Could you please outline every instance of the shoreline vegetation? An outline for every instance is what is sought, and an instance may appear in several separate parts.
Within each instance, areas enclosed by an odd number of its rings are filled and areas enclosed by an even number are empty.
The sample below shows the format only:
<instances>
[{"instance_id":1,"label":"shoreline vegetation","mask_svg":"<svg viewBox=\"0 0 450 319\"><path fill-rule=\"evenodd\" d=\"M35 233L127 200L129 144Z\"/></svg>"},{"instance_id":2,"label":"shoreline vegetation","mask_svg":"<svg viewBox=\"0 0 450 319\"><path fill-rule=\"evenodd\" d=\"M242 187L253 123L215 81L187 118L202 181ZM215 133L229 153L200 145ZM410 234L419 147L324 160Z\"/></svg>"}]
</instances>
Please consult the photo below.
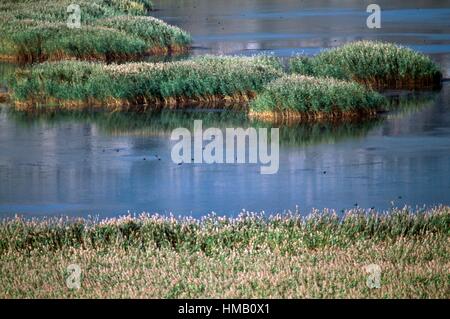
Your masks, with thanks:
<instances>
[{"instance_id":1,"label":"shoreline vegetation","mask_svg":"<svg viewBox=\"0 0 450 319\"><path fill-rule=\"evenodd\" d=\"M200 107L209 108L232 109L246 113L251 117L270 122L289 121L342 121L375 117L381 111L386 109L386 100L377 91L388 89L437 89L440 85L442 76L436 64L427 56L393 44L377 42L359 41L325 51L312 58L300 56L291 58L289 70L283 68L281 60L273 56L204 56L173 62L136 62L120 64L109 64L96 62L74 61L45 62L16 72L9 84L11 100L17 109L22 111L59 106L60 109L78 110L92 108L104 108L115 111L146 111L150 110Z\"/></svg>"},{"instance_id":2,"label":"shoreline vegetation","mask_svg":"<svg viewBox=\"0 0 450 319\"><path fill-rule=\"evenodd\" d=\"M191 39L190 35L177 27L171 26L160 20L146 15L154 7L149 0L81 0L77 2L81 10L81 28L70 28L65 24L68 18L67 7L71 4L70 0L49 1L39 0L24 1L6 0L0 4L0 27L2 34L0 41L0 60L28 63L72 59L85 60L120 61L137 59L149 55L160 55L180 53L186 52L190 48Z\"/></svg>"},{"instance_id":3,"label":"shoreline vegetation","mask_svg":"<svg viewBox=\"0 0 450 319\"><path fill-rule=\"evenodd\" d=\"M234 218L222 217L212 214L201 219L165 217L158 215L127 216L101 220L96 219L54 218L26 219L19 217L0 220L0 271L2 279L1 298L100 298L104 297L187 298L213 297L242 298L449 298L450 208L445 205L426 209L394 208L382 213L373 210L353 209L338 215L332 210L315 211L304 217L298 212L269 216L245 212ZM69 290L65 284L68 264L78 264L82 271L81 289ZM380 289L370 289L366 284L368 274L364 268L370 264L378 264L381 270Z\"/></svg>"}]
</instances>

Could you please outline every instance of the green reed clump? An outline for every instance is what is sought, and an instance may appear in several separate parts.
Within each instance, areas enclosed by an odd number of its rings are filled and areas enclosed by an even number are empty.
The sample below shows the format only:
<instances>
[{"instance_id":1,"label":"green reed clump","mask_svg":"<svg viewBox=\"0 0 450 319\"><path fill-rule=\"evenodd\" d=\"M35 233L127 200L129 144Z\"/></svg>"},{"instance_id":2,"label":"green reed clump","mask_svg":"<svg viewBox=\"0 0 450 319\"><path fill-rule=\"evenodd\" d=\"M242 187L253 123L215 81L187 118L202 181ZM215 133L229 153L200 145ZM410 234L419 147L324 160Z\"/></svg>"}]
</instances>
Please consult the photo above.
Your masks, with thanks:
<instances>
[{"instance_id":1,"label":"green reed clump","mask_svg":"<svg viewBox=\"0 0 450 319\"><path fill-rule=\"evenodd\" d=\"M11 37L15 44L15 48L17 53L28 61L53 59L58 60L68 58L66 57L81 59L87 58L92 59L96 58L100 59L113 60L117 58L139 55L147 50L148 44L141 38L127 34L115 29L102 27L95 27L87 26L81 29L69 29L63 24L51 24L53 25L31 27L23 31L17 32Z\"/></svg>"},{"instance_id":2,"label":"green reed clump","mask_svg":"<svg viewBox=\"0 0 450 319\"><path fill-rule=\"evenodd\" d=\"M144 15L153 8L149 0L78 0L75 2L68 0L23 0L19 1L13 0L3 0L0 6L0 13L3 19L14 19L26 22L26 21L57 22L66 22L68 17L67 8L72 3L79 5L81 10L81 20L84 22L92 22L100 18L115 16L124 14L137 15ZM12 27L10 23L6 24ZM11 22L9 21L1 21L4 22Z\"/></svg>"},{"instance_id":3,"label":"green reed clump","mask_svg":"<svg viewBox=\"0 0 450 319\"><path fill-rule=\"evenodd\" d=\"M331 78L317 78L299 75L289 75L278 79L268 84L265 89L251 104L251 111L256 112L273 112L277 113L294 112L309 114L324 114L357 112L368 110L375 110L385 103L385 99L379 94L357 83L353 82L338 80Z\"/></svg>"},{"instance_id":4,"label":"green reed clump","mask_svg":"<svg viewBox=\"0 0 450 319\"><path fill-rule=\"evenodd\" d=\"M191 41L190 35L179 28L162 23L161 20L152 17L136 16L119 16L121 17L110 18L103 20L99 20L97 24L118 30L136 36L145 41L150 47L163 48L169 48L179 46L181 47L189 45Z\"/></svg>"},{"instance_id":5,"label":"green reed clump","mask_svg":"<svg viewBox=\"0 0 450 319\"><path fill-rule=\"evenodd\" d=\"M135 14L142 14L147 12L153 9L153 3L149 0L103 0L103 2L109 6L126 13Z\"/></svg>"},{"instance_id":6,"label":"green reed clump","mask_svg":"<svg viewBox=\"0 0 450 319\"><path fill-rule=\"evenodd\" d=\"M151 7L151 3L147 0L81 0L77 2L81 11L81 29L72 29L66 26L66 22L68 18L67 7L72 3L70 0L52 1L35 0L22 2L8 1L0 4L0 26L3 34L0 40L0 58L9 59L14 59L27 62L68 59L66 58L111 60L120 59L129 59L148 54L162 54L186 50L191 41L190 35L176 27L171 26L158 19L144 16Z\"/></svg>"},{"instance_id":7,"label":"green reed clump","mask_svg":"<svg viewBox=\"0 0 450 319\"><path fill-rule=\"evenodd\" d=\"M316 211L305 217L293 213L267 217L262 214L244 213L236 218L221 217L210 215L201 219L165 217L158 215L141 215L137 217L129 216L98 221L81 219L48 219L42 220L36 219L28 220L21 218L3 219L0 224L0 252L29 250L56 250L69 247L97 248L118 247L134 247L142 249L168 248L176 251L201 252L212 255L225 251L270 249L293 254L300 248L316 248L330 246L345 247L360 240L382 241L404 237L413 237L434 233L448 236L450 231L450 209L446 207L437 207L422 211L413 211L407 208L393 210L382 214L372 211L352 210L340 215L328 210Z\"/></svg>"},{"instance_id":8,"label":"green reed clump","mask_svg":"<svg viewBox=\"0 0 450 319\"><path fill-rule=\"evenodd\" d=\"M379 89L390 88L405 88L409 89L439 86L442 76L438 66L429 57L405 47L394 44L371 41L358 41L325 51L312 58L302 56L298 56L290 60L290 67L292 72L307 75L326 77L334 77L339 79L354 80L371 87Z\"/></svg>"},{"instance_id":9,"label":"green reed clump","mask_svg":"<svg viewBox=\"0 0 450 319\"><path fill-rule=\"evenodd\" d=\"M280 63L277 58L264 56L250 57L236 57L204 56L189 60L165 63L150 63L104 64L75 61L67 61L52 63L44 63L33 67L28 70L17 72L11 81L10 88L17 105L23 102L32 105L63 104L89 105L93 101L106 106L110 104L130 104L135 105L146 104L154 107L158 104L176 106L185 102L191 102L198 99L204 102L212 97L225 100L228 96L251 94L262 89L265 84L283 75Z\"/></svg>"}]
</instances>

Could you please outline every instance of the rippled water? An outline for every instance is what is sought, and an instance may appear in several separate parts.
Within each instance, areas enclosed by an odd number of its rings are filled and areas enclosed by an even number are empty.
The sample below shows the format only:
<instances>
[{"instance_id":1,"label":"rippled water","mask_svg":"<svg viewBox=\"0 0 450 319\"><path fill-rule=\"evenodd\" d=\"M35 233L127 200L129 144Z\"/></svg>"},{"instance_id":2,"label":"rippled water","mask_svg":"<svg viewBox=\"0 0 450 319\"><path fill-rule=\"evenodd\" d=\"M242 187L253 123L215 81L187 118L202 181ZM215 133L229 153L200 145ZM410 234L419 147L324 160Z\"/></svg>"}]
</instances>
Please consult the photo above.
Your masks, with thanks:
<instances>
[{"instance_id":1,"label":"rippled water","mask_svg":"<svg viewBox=\"0 0 450 319\"><path fill-rule=\"evenodd\" d=\"M11 111L6 104L2 106L0 116L0 215L22 214L32 216L69 214L110 216L141 211L201 216L212 211L232 215L244 208L272 213L298 207L303 211L325 207L339 210L354 207L385 209L392 205L417 205L450 204L450 82L445 82L441 91L412 94L392 92L394 96L401 93L396 109L376 120L362 123L293 125L281 127L280 170L276 175L259 175L259 165L237 164L174 164L170 159L171 143L168 136L174 127L190 127L194 119L203 119L206 126L230 127L255 125L238 116L212 112L172 113L145 115L87 113L27 115ZM280 1L258 0L247 1L165 0L154 2L159 9L155 15L189 30L194 36L194 54L252 54L260 52L272 52L279 56L288 56L296 52L315 53L324 48L361 38L389 40L413 47L431 55L441 66L446 77L450 73L450 48L449 1L378 1L383 10L381 30L368 30L365 25L365 1ZM13 65L0 64L1 73L6 74L15 70Z\"/></svg>"}]
</instances>

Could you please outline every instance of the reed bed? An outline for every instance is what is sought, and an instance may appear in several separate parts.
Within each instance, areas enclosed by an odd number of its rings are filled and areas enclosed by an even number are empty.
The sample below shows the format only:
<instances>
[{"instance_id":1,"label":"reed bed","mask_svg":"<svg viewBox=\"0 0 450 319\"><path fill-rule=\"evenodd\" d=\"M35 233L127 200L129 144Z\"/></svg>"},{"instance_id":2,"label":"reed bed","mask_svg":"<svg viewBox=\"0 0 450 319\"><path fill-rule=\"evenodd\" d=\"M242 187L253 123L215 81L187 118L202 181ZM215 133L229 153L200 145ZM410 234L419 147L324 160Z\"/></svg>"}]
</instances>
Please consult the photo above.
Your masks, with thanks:
<instances>
[{"instance_id":1,"label":"reed bed","mask_svg":"<svg viewBox=\"0 0 450 319\"><path fill-rule=\"evenodd\" d=\"M375 89L409 89L436 88L440 87L442 75L437 65L429 57L405 47L394 44L374 41L358 41L325 51L312 58L304 56L298 56L291 59L290 68L293 73L323 77L331 77L348 80L353 80Z\"/></svg>"},{"instance_id":2,"label":"reed bed","mask_svg":"<svg viewBox=\"0 0 450 319\"><path fill-rule=\"evenodd\" d=\"M449 262L450 208L441 206L425 210L395 209L382 213L357 209L338 214L330 210L316 211L303 217L297 212L268 216L246 212L235 218L220 217L213 214L199 219L143 214L137 217L128 216L103 220L58 218L38 219L11 218L2 220L0 224L0 273L2 280L0 297L114 297L167 298L230 297L251 298L346 297L449 298ZM82 268L82 288L74 291L65 287L66 267L74 262ZM382 272L380 289L371 289L366 286L367 275L363 267L371 263L379 264Z\"/></svg>"},{"instance_id":3,"label":"reed bed","mask_svg":"<svg viewBox=\"0 0 450 319\"><path fill-rule=\"evenodd\" d=\"M27 70L17 72L10 83L10 89L17 108L26 109L41 106L57 105L63 108L78 109L90 106L106 107L112 109L123 109L142 110L166 107L174 108L195 105L203 106L226 105L244 104L267 83L283 74L281 65L278 59L268 56L242 57L205 56L188 60L165 63L147 63L107 64L78 61L67 61L41 64Z\"/></svg>"},{"instance_id":4,"label":"reed bed","mask_svg":"<svg viewBox=\"0 0 450 319\"><path fill-rule=\"evenodd\" d=\"M379 94L355 82L344 81L331 78L318 78L300 75L289 75L278 79L268 84L262 93L257 96L251 103L250 110L250 116L257 118L273 120L280 119L304 119L308 120L346 118L358 117L370 115L375 115L377 110L383 105L386 104L386 100Z\"/></svg>"},{"instance_id":5,"label":"reed bed","mask_svg":"<svg viewBox=\"0 0 450 319\"><path fill-rule=\"evenodd\" d=\"M81 13L81 28L68 28L66 22L68 17L67 8L71 1L67 0L55 1L31 0L33 1L8 1L0 3L0 27L3 33L0 42L0 59L24 62L40 62L48 60L78 59L83 60L104 60L109 62L117 60L125 60L134 59L145 55L175 53L183 52L187 50L191 41L190 35L179 28L171 26L156 18L144 16L151 7L151 3L147 0L81 0L76 3L80 5Z\"/></svg>"},{"instance_id":6,"label":"reed bed","mask_svg":"<svg viewBox=\"0 0 450 319\"><path fill-rule=\"evenodd\" d=\"M154 249L169 248L177 251L186 250L192 253L199 252L212 256L226 250L267 249L276 250L295 255L298 248L316 249L326 246L346 247L360 240L386 241L401 237L420 236L429 233L439 233L449 235L450 227L450 207L440 206L424 210L414 210L407 207L401 208L394 208L388 212L380 213L373 210L353 209L339 214L332 210L315 210L305 217L298 212L293 212L268 216L263 213L243 212L237 217L220 217L213 213L199 219L188 217L180 217L144 214L137 216L128 215L123 217L102 219L66 218L27 219L19 217L2 219L0 225L0 250L2 254L8 251L56 250L72 247L81 247L85 249L114 246L126 247L137 246L143 249Z\"/></svg>"}]
</instances>

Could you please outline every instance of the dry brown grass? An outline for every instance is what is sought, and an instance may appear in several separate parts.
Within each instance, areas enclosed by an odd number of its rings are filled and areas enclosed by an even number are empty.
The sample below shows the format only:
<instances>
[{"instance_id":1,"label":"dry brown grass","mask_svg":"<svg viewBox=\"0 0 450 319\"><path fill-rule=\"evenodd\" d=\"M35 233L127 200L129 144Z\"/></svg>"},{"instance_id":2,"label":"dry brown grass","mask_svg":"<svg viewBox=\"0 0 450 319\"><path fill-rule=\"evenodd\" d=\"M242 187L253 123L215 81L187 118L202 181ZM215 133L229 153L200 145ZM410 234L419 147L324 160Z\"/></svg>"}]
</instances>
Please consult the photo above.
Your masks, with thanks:
<instances>
[{"instance_id":1,"label":"dry brown grass","mask_svg":"<svg viewBox=\"0 0 450 319\"><path fill-rule=\"evenodd\" d=\"M1 269L2 286L0 293L1 298L172 298L402 298L450 298L449 271L449 237L430 234L416 239L399 238L391 242L360 241L347 248L328 247L319 249L300 249L296 255L283 254L279 252L261 251L235 251L208 258L204 253L178 252L164 249L143 251L135 248L127 249L115 247L111 249L66 249L54 252L33 251L28 254L10 252L2 256ZM70 290L65 286L66 268L71 263L79 264L82 270L82 281L80 290ZM363 267L374 262L381 267L381 287L370 289L366 284L367 274Z\"/></svg>"}]
</instances>

